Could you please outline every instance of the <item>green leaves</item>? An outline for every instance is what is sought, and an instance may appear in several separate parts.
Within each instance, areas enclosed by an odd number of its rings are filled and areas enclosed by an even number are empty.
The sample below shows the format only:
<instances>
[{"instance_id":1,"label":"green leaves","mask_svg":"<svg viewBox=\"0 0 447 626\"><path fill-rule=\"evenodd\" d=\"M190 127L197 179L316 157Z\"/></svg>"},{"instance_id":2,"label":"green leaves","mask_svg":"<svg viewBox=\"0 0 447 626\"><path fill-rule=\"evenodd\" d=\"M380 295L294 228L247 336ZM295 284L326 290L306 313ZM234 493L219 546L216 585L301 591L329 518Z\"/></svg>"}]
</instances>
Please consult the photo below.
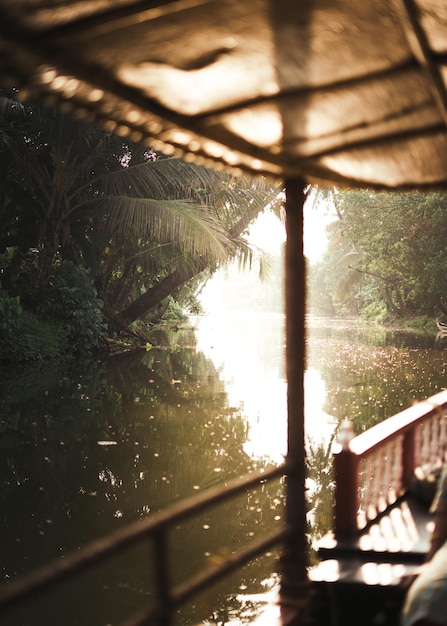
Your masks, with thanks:
<instances>
[{"instance_id":1,"label":"green leaves","mask_svg":"<svg viewBox=\"0 0 447 626\"><path fill-rule=\"evenodd\" d=\"M140 146L34 103L20 109L20 116L13 116L14 100L0 97L0 128L5 134L0 136L0 141L8 150L9 159L0 159L5 182L0 187L6 209L0 215L0 246L15 246L25 254L31 247L35 252L37 268L33 297L38 300L48 287L52 266L61 257L91 271L106 303L107 316L113 320L137 298L172 275L177 279L164 283L163 300L186 280L205 270L212 271L236 257L243 263L251 264L252 250L244 238L248 226L266 206L277 212L281 203L278 187L262 178L235 177L226 173L212 171L175 158L164 158ZM151 307L158 305L156 297L151 300ZM65 292L64 298L69 301L72 294Z\"/></svg>"},{"instance_id":2,"label":"green leaves","mask_svg":"<svg viewBox=\"0 0 447 626\"><path fill-rule=\"evenodd\" d=\"M343 233L352 243L353 249L357 256L357 261L349 266L351 272L355 272L361 280L357 287L357 300L363 308L366 303L361 294L368 284L376 286L375 297L385 303L388 311L401 316L420 314L434 315L436 305L441 295L447 293L447 257L445 244L447 235L447 195L442 193L394 193L362 191L344 191L333 195L340 219L340 227Z\"/></svg>"},{"instance_id":3,"label":"green leaves","mask_svg":"<svg viewBox=\"0 0 447 626\"><path fill-rule=\"evenodd\" d=\"M105 329L102 314L102 303L98 296L90 278L85 270L66 261L52 269L51 286L46 292L37 312L43 318L52 321L59 326L66 352L83 355L89 354L99 347L101 341L105 335Z\"/></svg>"}]
</instances>

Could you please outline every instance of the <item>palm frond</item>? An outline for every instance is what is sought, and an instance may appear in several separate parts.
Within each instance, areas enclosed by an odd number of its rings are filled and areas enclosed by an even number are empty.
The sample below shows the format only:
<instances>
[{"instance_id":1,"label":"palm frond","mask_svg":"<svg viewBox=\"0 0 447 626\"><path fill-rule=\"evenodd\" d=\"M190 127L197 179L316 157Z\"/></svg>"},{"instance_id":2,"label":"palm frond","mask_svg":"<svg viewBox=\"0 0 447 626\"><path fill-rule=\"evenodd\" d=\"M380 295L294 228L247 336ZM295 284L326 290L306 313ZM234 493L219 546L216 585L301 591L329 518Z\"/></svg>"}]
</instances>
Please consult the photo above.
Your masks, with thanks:
<instances>
[{"instance_id":1,"label":"palm frond","mask_svg":"<svg viewBox=\"0 0 447 626\"><path fill-rule=\"evenodd\" d=\"M350 269L354 266L358 264L362 257L362 253L357 251L352 251L343 255L337 262L335 268L335 272L339 273Z\"/></svg>"},{"instance_id":2,"label":"palm frond","mask_svg":"<svg viewBox=\"0 0 447 626\"><path fill-rule=\"evenodd\" d=\"M178 197L189 199L203 197L207 191L216 180L216 173L190 164L175 158L169 158L146 162L130 167L121 167L113 171L109 171L97 176L86 185L80 188L80 192L89 191L92 183L93 183L98 192L108 195L121 195L124 188L129 195L135 197L150 197L156 199L162 199Z\"/></svg>"},{"instance_id":3,"label":"palm frond","mask_svg":"<svg viewBox=\"0 0 447 626\"><path fill-rule=\"evenodd\" d=\"M146 236L160 243L173 243L182 247L186 253L195 256L202 256L208 259L218 261L226 260L234 251L234 245L221 225L205 207L201 207L183 200L157 200L150 198L139 198L124 196L98 197L83 204L83 209L92 208L105 227L111 234L137 238Z\"/></svg>"},{"instance_id":4,"label":"palm frond","mask_svg":"<svg viewBox=\"0 0 447 626\"><path fill-rule=\"evenodd\" d=\"M335 297L341 302L345 301L352 297L358 287L362 282L363 276L356 271L352 270L350 272L346 272L343 276L339 278L335 285L334 292Z\"/></svg>"}]
</instances>

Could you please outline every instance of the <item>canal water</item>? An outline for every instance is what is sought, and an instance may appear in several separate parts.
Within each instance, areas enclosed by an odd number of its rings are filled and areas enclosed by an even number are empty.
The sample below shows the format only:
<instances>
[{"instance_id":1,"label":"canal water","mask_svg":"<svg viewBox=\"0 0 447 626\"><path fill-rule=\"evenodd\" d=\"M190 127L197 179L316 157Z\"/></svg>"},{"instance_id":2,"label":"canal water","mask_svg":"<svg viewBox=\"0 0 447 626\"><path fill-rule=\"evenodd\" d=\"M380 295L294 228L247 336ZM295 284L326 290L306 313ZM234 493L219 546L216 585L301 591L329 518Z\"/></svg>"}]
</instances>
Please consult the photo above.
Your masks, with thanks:
<instances>
[{"instance_id":1,"label":"canal water","mask_svg":"<svg viewBox=\"0 0 447 626\"><path fill-rule=\"evenodd\" d=\"M284 359L284 320L282 315L229 313L192 319L190 328L154 335L152 349L108 360L69 364L64 371L49 364L24 368L2 368L0 383L0 525L1 539L0 572L2 584L80 548L88 542L138 519L145 519L181 499L244 474L280 463L286 450L286 389ZM325 532L331 525L330 446L342 418L352 419L356 433L447 385L447 340L436 341L436 327L425 334L391 331L350 321L309 318L307 323L306 428L311 542ZM103 626L116 624L153 601L156 575L151 570L152 550L150 542L114 558L75 581L1 619L6 626ZM203 566L214 564L283 524L283 484L279 479L177 526L170 535L172 581L179 582ZM274 551L254 560L222 584L199 597L179 613L177 624L247 624L256 616L277 587L278 554Z\"/></svg>"}]
</instances>

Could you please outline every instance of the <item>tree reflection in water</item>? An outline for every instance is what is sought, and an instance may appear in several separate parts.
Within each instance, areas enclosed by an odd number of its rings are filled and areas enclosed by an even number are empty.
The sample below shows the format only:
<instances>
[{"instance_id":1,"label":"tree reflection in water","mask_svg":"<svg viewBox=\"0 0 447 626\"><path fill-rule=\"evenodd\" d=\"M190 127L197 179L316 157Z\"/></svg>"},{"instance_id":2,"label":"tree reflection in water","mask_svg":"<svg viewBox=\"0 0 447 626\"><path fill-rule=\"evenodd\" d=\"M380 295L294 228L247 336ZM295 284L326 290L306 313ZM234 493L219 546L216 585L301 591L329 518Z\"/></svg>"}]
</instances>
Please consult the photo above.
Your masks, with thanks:
<instances>
[{"instance_id":1,"label":"tree reflection in water","mask_svg":"<svg viewBox=\"0 0 447 626\"><path fill-rule=\"evenodd\" d=\"M46 364L27 369L3 368L0 380L0 478L2 515L0 525L3 541L0 565L4 582L33 569L133 520L147 518L175 501L232 478L279 462L280 444L271 446L273 435L285 431L282 318L273 323L266 319L259 325L261 337L252 349L253 319L237 328L231 319L235 342L223 336L232 355L231 368L224 367L219 358L196 348L196 335L191 331L156 336L153 349L112 361L69 364L64 371ZM415 401L446 387L446 346L435 342L435 333L417 336L338 321L314 320L308 323L306 404L309 519L309 534L312 542L332 526L330 444L342 419L351 418L357 433ZM31 626L112 624L153 600L150 543L98 568L43 601L34 602L2 622L7 626ZM283 485L278 480L224 505L219 505L172 530L172 576L176 582L206 563L215 563L283 522ZM209 623L249 622L277 583L278 560L275 552L254 560L223 584L205 593L180 613L178 621L182 626L205 620ZM233 380L238 362L242 366L243 385ZM267 361L265 372L258 364ZM256 375L248 382L248 373Z\"/></svg>"},{"instance_id":2,"label":"tree reflection in water","mask_svg":"<svg viewBox=\"0 0 447 626\"><path fill-rule=\"evenodd\" d=\"M434 322L432 332L414 332L407 330L390 329L353 320L315 318L309 317L307 321L307 350L308 366L306 374L306 397L309 396L309 405L306 400L306 424L311 424L307 453L310 538L313 543L332 527L332 497L333 489L331 459L331 442L337 434L339 424L345 419L351 419L356 435L413 404L445 388L447 381L447 342L436 342L436 328ZM320 439L316 436L319 428Z\"/></svg>"},{"instance_id":3,"label":"tree reflection in water","mask_svg":"<svg viewBox=\"0 0 447 626\"><path fill-rule=\"evenodd\" d=\"M0 398L2 512L6 512L0 523L1 536L11 538L4 546L1 563L3 580L11 579L138 518L145 518L175 501L235 477L269 466L267 461L250 458L244 450L248 426L240 410L229 406L224 386L213 363L195 348L193 332L184 333L181 347L167 336L158 337L159 347L106 363L76 363L65 372L47 366L20 373L4 370ZM150 545L118 558L68 586L65 592L50 596L52 614L48 613L49 600L35 602L3 623L16 625L114 623L153 598ZM173 580L179 582L202 566L219 560L282 523L283 491L280 480L217 506L174 529L171 534ZM276 553L253 561L219 588L203 595L195 605L186 607L179 618L181 624L194 623L208 615L236 610L243 603L237 596L263 592L266 574L276 570ZM77 598L67 615L67 600ZM272 578L267 588L277 582Z\"/></svg>"}]
</instances>

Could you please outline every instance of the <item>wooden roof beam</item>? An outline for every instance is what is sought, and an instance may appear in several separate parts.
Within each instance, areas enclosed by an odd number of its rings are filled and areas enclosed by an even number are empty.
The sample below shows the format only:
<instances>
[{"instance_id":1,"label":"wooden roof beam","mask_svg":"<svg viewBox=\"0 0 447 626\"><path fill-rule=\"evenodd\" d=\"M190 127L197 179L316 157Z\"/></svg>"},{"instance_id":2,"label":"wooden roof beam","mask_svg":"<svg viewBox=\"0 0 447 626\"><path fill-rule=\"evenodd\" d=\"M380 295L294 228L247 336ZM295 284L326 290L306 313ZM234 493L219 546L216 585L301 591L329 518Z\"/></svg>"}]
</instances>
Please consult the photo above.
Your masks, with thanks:
<instances>
[{"instance_id":1,"label":"wooden roof beam","mask_svg":"<svg viewBox=\"0 0 447 626\"><path fill-rule=\"evenodd\" d=\"M444 123L447 128L447 90L445 85L438 65L434 60L434 54L429 45L427 36L421 25L420 21L419 12L414 0L397 0L395 5L399 7L402 20L402 26L407 38L408 43L416 59L424 70L429 79L430 84L432 88L432 95Z\"/></svg>"}]
</instances>

